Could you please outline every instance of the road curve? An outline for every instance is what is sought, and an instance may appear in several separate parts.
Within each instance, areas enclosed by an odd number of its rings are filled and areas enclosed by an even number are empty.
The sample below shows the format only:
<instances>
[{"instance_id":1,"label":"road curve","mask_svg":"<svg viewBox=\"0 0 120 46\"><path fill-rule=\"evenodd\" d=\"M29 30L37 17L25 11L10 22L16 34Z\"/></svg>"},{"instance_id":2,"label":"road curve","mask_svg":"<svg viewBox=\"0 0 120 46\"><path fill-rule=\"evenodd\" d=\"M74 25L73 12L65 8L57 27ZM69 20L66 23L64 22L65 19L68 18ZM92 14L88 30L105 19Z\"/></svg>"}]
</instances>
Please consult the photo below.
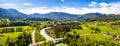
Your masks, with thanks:
<instances>
[{"instance_id":1,"label":"road curve","mask_svg":"<svg viewBox=\"0 0 120 46\"><path fill-rule=\"evenodd\" d=\"M55 39L51 37L45 33L45 30L50 28L51 27L46 27L48 28L45 28L41 30L40 29L40 34L48 41L53 41Z\"/></svg>"},{"instance_id":2,"label":"road curve","mask_svg":"<svg viewBox=\"0 0 120 46\"><path fill-rule=\"evenodd\" d=\"M40 34L44 37L45 37L46 41L36 42L37 43L34 42L28 45L31 46L36 46L43 43L50 41L57 41L58 40L59 41L65 38L55 38L55 39L51 37L45 33L45 30L51 28L49 27L45 28L44 28L40 30ZM90 34L81 34L83 35L79 35L81 36L92 35ZM34 35L34 31L35 32L34 30L32 34L33 35ZM33 36L31 36L33 37L35 36Z\"/></svg>"},{"instance_id":3,"label":"road curve","mask_svg":"<svg viewBox=\"0 0 120 46\"><path fill-rule=\"evenodd\" d=\"M45 33L45 30L51 28L49 27L45 28L44 28L40 30L40 34L44 37L45 37L46 41L36 42L35 44L34 39L34 38L32 38L32 42L32 43L28 45L30 46L36 46L43 43L50 41L55 41L59 40L57 41L64 39L62 38L57 38L55 39L51 37ZM32 33L32 37L33 37L34 37L35 29Z\"/></svg>"}]
</instances>

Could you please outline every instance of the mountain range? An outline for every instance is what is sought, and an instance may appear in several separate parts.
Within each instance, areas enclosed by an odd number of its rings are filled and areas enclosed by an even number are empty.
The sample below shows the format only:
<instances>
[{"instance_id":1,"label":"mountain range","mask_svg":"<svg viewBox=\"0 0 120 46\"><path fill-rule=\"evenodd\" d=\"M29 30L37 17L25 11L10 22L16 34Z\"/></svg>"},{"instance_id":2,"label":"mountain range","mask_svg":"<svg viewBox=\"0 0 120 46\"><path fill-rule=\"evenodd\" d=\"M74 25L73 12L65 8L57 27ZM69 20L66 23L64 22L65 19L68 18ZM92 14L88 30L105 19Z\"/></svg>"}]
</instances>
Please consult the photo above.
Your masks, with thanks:
<instances>
[{"instance_id":1,"label":"mountain range","mask_svg":"<svg viewBox=\"0 0 120 46\"><path fill-rule=\"evenodd\" d=\"M92 18L101 17L99 16L104 16L104 14L98 13L89 13L81 15L76 14L72 14L61 12L52 12L44 14L34 13L35 14L30 14L28 15L20 12L15 9L8 9L0 8L0 17L7 18L21 18L19 19L28 18L41 18L39 19L46 18L52 20L82 20Z\"/></svg>"}]
</instances>

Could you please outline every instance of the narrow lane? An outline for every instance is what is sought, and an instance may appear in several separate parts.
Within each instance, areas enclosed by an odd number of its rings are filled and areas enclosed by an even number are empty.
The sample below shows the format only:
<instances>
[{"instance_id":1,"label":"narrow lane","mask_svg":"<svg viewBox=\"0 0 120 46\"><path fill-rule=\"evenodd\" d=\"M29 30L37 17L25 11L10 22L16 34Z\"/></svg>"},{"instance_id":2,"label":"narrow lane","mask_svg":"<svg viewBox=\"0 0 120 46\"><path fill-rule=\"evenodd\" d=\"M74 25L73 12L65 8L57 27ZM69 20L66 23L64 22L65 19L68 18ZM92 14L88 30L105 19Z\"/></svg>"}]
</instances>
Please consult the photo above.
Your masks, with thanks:
<instances>
[{"instance_id":1,"label":"narrow lane","mask_svg":"<svg viewBox=\"0 0 120 46\"><path fill-rule=\"evenodd\" d=\"M32 33L32 43L35 43L35 37L34 39L35 29Z\"/></svg>"}]
</instances>

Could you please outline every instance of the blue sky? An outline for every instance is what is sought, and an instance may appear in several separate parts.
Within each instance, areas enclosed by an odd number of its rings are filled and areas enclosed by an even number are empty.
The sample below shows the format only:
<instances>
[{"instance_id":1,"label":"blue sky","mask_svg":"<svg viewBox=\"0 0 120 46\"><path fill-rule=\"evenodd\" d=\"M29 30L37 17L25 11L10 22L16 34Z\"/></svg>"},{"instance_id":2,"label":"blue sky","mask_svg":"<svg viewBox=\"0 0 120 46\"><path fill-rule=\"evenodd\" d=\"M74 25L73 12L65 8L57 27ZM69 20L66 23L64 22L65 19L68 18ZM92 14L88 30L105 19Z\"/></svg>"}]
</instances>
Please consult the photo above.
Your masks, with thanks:
<instances>
[{"instance_id":1,"label":"blue sky","mask_svg":"<svg viewBox=\"0 0 120 46\"><path fill-rule=\"evenodd\" d=\"M119 11L114 11L117 9L118 10L119 9L120 1L120 0L0 0L0 7L5 8L11 8L19 10L21 12L25 13L25 14L40 13L42 14L52 12L64 12L74 14L80 14L84 13L85 15L85 13L98 12L108 14L107 12L109 12L109 14L115 12L116 15L117 13L118 15ZM106 11L106 9L107 11L109 7L113 12ZM99 11L102 10L103 9L103 11ZM114 8L116 9L111 9Z\"/></svg>"}]
</instances>

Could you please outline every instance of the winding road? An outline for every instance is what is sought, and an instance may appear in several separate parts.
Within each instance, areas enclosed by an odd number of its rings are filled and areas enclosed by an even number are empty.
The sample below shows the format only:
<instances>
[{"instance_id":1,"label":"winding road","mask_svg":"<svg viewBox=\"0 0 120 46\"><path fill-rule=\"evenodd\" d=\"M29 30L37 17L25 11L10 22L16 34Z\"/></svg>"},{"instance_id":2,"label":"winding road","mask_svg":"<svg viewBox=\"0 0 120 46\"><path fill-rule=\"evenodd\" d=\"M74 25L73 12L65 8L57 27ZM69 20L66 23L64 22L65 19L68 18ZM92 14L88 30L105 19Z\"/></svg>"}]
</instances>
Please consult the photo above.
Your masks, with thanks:
<instances>
[{"instance_id":1,"label":"winding road","mask_svg":"<svg viewBox=\"0 0 120 46\"><path fill-rule=\"evenodd\" d=\"M45 30L51 28L49 27L45 28L44 28L40 30L40 34L44 37L45 37L46 41L36 42L36 44L34 39L35 29L32 33L32 43L28 45L31 46L36 46L43 43L50 41L53 41L55 43L54 41L61 40L64 38L57 38L55 39L51 37L45 33Z\"/></svg>"},{"instance_id":2,"label":"winding road","mask_svg":"<svg viewBox=\"0 0 120 46\"><path fill-rule=\"evenodd\" d=\"M51 28L49 27L45 28L40 31L40 33L47 41L53 41L55 39L51 37L45 33L45 30Z\"/></svg>"},{"instance_id":3,"label":"winding road","mask_svg":"<svg viewBox=\"0 0 120 46\"><path fill-rule=\"evenodd\" d=\"M36 46L43 43L47 42L52 41L55 43L55 41L59 41L63 39L64 38L55 38L55 39L51 37L45 33L45 30L51 28L49 27L45 28L44 28L40 30L40 34L46 39L46 41L42 41L38 42L35 43L34 35L35 33L35 29L32 33L32 43L28 45L31 46ZM79 35L81 36L92 35L90 34L82 34L84 35Z\"/></svg>"}]
</instances>

